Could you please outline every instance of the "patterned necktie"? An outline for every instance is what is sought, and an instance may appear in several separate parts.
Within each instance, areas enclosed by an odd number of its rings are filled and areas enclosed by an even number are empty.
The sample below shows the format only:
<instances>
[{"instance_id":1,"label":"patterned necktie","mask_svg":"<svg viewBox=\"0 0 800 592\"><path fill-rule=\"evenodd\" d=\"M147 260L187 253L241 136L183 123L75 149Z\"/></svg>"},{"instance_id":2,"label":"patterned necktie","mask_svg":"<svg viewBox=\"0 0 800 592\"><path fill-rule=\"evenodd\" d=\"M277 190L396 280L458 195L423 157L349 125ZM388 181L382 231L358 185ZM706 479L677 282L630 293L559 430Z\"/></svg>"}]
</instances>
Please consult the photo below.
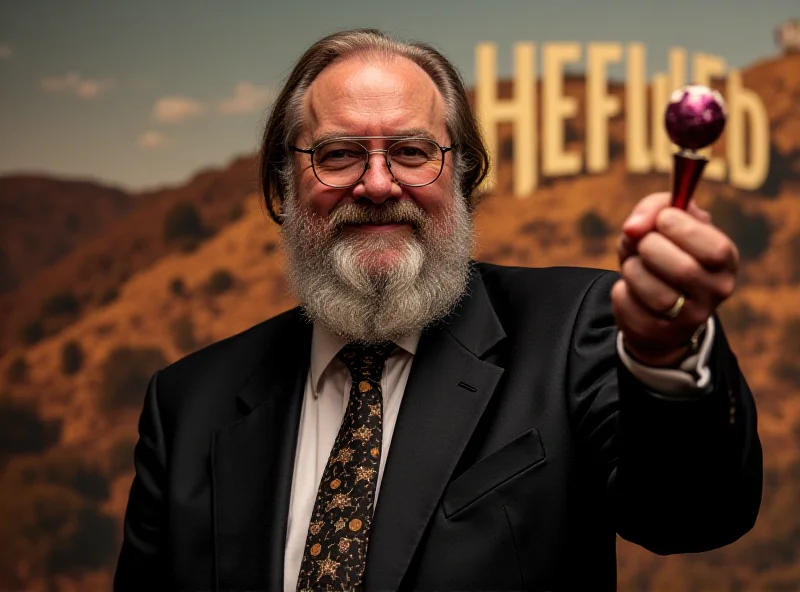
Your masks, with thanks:
<instances>
[{"instance_id":1,"label":"patterned necktie","mask_svg":"<svg viewBox=\"0 0 800 592\"><path fill-rule=\"evenodd\" d=\"M382 449L382 396L380 382L385 362L396 346L390 342L372 346L350 344L344 347L338 355L350 372L352 381L347 409L320 483L310 524L298 581L297 590L358 590L362 589L368 541L372 519L376 485Z\"/></svg>"}]
</instances>

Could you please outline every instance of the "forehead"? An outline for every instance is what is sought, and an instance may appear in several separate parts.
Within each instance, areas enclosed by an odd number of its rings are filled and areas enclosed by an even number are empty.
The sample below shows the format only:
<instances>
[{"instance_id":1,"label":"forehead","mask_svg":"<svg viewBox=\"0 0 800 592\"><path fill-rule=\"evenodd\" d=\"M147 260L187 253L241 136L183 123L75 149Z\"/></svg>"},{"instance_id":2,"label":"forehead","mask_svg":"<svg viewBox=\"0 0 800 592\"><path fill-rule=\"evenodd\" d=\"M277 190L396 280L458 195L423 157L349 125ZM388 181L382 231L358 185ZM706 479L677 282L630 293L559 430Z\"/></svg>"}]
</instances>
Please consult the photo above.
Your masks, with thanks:
<instances>
[{"instance_id":1,"label":"forehead","mask_svg":"<svg viewBox=\"0 0 800 592\"><path fill-rule=\"evenodd\" d=\"M439 141L446 141L446 130L443 98L430 77L418 66L407 58L394 57L377 59L348 58L335 62L322 71L309 88L304 101L304 124L300 135L310 141L337 134L366 136L405 135L410 130L424 130Z\"/></svg>"}]
</instances>

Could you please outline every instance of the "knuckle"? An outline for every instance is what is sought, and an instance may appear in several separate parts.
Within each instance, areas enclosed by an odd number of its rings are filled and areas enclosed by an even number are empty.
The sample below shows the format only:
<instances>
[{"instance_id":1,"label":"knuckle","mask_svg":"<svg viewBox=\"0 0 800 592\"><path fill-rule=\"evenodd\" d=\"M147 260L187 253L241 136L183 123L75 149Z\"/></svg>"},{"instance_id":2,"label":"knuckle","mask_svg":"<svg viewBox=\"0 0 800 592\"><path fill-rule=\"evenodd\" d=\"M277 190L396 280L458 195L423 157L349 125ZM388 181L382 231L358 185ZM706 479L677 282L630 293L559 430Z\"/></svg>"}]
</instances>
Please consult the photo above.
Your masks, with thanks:
<instances>
[{"instance_id":1,"label":"knuckle","mask_svg":"<svg viewBox=\"0 0 800 592\"><path fill-rule=\"evenodd\" d=\"M682 280L688 283L693 283L698 281L700 277L700 269L698 265L694 260L687 259L680 262L675 265L675 273Z\"/></svg>"},{"instance_id":2,"label":"knuckle","mask_svg":"<svg viewBox=\"0 0 800 592\"><path fill-rule=\"evenodd\" d=\"M711 263L715 266L720 267L726 265L733 257L733 253L732 244L728 241L719 241L709 249L709 258Z\"/></svg>"}]
</instances>

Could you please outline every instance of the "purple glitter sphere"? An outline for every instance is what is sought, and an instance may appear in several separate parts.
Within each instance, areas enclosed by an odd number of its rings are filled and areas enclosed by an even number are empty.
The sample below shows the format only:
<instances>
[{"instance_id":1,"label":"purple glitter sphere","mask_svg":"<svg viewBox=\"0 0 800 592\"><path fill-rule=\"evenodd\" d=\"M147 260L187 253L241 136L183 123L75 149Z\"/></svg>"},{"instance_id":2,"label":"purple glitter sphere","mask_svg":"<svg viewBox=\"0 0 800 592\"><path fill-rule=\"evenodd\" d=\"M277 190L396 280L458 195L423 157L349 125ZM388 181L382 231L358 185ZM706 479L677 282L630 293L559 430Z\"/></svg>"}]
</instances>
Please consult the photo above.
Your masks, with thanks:
<instances>
[{"instance_id":1,"label":"purple glitter sphere","mask_svg":"<svg viewBox=\"0 0 800 592\"><path fill-rule=\"evenodd\" d=\"M718 139L724 128L727 117L727 112L724 100L718 92L705 86L699 85L689 85L673 92L668 105L665 116L665 123L667 132L672 142L683 149L698 150L708 146Z\"/></svg>"}]
</instances>

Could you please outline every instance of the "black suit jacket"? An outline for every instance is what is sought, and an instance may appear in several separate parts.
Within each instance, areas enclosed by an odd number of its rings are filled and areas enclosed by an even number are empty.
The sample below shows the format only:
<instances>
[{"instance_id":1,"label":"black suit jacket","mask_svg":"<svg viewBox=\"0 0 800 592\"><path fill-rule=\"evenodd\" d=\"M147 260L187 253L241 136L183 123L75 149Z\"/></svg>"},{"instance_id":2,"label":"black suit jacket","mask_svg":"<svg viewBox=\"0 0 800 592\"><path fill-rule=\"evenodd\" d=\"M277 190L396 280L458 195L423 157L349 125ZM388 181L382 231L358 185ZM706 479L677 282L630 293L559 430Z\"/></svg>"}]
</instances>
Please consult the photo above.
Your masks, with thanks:
<instances>
[{"instance_id":1,"label":"black suit jacket","mask_svg":"<svg viewBox=\"0 0 800 592\"><path fill-rule=\"evenodd\" d=\"M647 391L618 360L609 295L616 273L578 268L527 269L478 264L467 296L445 322L423 331L397 421L373 523L365 577L367 590L614 590L616 583L615 534L660 554L706 551L735 541L753 526L761 502L762 459L753 398L721 331L717 330L710 363L714 382L712 393L690 398L666 398ZM147 392L135 452L136 473L125 518L124 539L115 577L115 591L282 590L284 548L296 439L310 352L311 327L295 309L186 357L154 375Z\"/></svg>"}]
</instances>

